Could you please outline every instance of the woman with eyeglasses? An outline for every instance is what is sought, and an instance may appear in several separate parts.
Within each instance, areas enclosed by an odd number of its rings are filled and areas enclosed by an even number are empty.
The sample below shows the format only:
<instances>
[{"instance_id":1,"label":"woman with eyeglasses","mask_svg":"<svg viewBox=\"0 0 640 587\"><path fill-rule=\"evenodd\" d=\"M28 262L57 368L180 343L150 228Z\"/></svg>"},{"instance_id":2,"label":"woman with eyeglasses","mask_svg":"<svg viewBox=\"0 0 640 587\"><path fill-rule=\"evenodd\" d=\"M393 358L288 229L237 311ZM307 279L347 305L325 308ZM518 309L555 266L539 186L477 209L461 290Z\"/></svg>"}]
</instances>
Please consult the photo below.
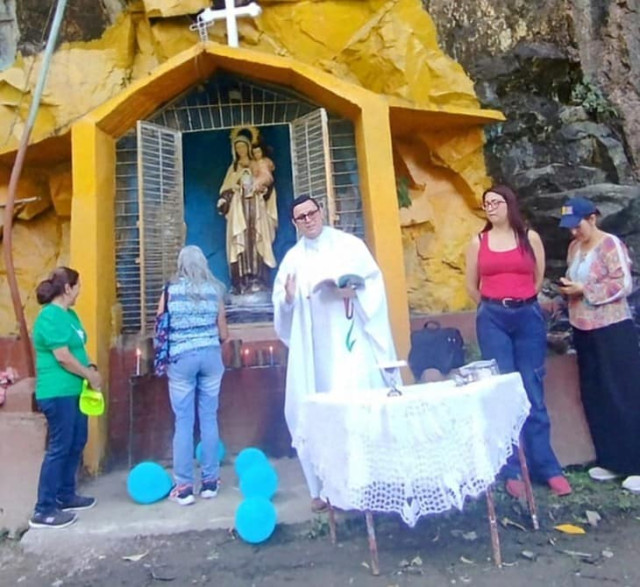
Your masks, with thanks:
<instances>
[{"instance_id":1,"label":"woman with eyeglasses","mask_svg":"<svg viewBox=\"0 0 640 587\"><path fill-rule=\"evenodd\" d=\"M544 401L543 383L545 371L546 343L546 324L537 296L544 276L545 264L544 248L538 233L527 228L519 210L516 195L512 189L503 185L495 185L485 192L481 200L488 220L482 231L470 241L466 256L466 285L470 296L478 305L476 320L477 337L483 359L495 359L502 374L519 371L532 408L523 429L524 448L532 478L537 481L547 483L554 494L563 495L571 494L571 488L552 449L550 441L550 421ZM525 491L516 450L503 469L506 490L512 497L521 498Z\"/></svg>"}]
</instances>

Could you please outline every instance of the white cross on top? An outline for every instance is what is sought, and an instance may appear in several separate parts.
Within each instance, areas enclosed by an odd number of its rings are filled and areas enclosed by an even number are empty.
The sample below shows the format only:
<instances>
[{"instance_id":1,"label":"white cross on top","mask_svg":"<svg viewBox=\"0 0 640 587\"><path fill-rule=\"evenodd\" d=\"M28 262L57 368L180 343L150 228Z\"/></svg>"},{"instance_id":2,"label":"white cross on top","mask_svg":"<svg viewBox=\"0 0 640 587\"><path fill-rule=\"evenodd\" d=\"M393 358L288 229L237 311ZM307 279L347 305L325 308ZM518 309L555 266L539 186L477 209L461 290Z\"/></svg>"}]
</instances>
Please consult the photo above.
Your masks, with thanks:
<instances>
[{"instance_id":1,"label":"white cross on top","mask_svg":"<svg viewBox=\"0 0 640 587\"><path fill-rule=\"evenodd\" d=\"M192 25L191 29L200 31L201 39L206 40L208 37L206 29L216 21L226 19L227 37L228 45L232 47L239 47L237 19L243 17L249 17L256 18L261 14L262 10L260 6L254 2L252 2L246 6L236 7L234 0L225 0L225 8L217 10L211 8L207 8L198 15L196 25Z\"/></svg>"}]
</instances>

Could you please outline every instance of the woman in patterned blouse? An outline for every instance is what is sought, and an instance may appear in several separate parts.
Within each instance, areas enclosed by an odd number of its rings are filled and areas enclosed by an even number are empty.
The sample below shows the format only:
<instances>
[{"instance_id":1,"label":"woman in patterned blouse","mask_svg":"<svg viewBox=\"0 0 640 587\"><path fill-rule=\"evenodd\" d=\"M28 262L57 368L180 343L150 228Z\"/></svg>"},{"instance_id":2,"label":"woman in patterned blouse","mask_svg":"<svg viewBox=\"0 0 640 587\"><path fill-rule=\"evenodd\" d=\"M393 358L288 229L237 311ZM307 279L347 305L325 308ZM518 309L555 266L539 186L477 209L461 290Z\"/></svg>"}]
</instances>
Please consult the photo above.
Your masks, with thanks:
<instances>
[{"instance_id":1,"label":"woman in patterned blouse","mask_svg":"<svg viewBox=\"0 0 640 587\"><path fill-rule=\"evenodd\" d=\"M189 245L182 249L178 257L176 274L167 287L167 306L170 317L169 346L171 359L168 368L169 397L175 417L173 444L173 469L175 484L168 499L182 505L194 504L194 430L196 405L202 445L200 497L207 499L217 496L219 471L218 446L219 440L217 416L220 386L224 369L221 353L221 344L229 337L223 298L224 287L212 274L202 250L198 246ZM163 292L158 307L158 313L162 313L165 303Z\"/></svg>"},{"instance_id":2,"label":"woman in patterned blouse","mask_svg":"<svg viewBox=\"0 0 640 587\"><path fill-rule=\"evenodd\" d=\"M629 257L626 247L618 238L599 229L595 223L599 212L593 203L583 197L571 198L563 207L560 226L571 230L573 238L568 250L568 269L565 277L561 279L560 291L568 297L570 323L573 328L578 361L582 400L596 451L597 466L588 471L593 480L603 481L625 476L622 487L634 492L640 492L640 394L637 387L640 380L640 355L637 334L626 299L632 288Z\"/></svg>"}]
</instances>

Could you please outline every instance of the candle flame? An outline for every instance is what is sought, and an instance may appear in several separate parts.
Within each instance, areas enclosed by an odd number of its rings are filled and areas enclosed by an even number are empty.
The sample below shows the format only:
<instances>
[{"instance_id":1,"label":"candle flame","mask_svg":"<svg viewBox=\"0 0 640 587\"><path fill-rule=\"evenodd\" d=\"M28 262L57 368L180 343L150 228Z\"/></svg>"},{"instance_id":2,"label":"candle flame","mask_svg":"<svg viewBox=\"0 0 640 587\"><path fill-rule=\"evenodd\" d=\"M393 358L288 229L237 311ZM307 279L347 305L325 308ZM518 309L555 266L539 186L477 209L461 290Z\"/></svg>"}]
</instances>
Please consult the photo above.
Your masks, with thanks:
<instances>
[{"instance_id":1,"label":"candle flame","mask_svg":"<svg viewBox=\"0 0 640 587\"><path fill-rule=\"evenodd\" d=\"M142 352L140 348L136 348L136 356L141 356Z\"/></svg>"}]
</instances>

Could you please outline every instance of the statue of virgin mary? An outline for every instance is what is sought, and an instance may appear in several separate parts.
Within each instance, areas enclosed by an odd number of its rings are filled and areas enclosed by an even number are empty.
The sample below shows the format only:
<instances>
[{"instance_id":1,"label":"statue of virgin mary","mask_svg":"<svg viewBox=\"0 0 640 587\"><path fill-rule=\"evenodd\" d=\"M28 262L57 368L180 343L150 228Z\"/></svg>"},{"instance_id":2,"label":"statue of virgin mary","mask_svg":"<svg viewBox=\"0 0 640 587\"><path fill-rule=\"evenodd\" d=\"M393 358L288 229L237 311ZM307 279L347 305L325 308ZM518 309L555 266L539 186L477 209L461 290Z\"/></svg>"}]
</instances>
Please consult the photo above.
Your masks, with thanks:
<instances>
[{"instance_id":1,"label":"statue of virgin mary","mask_svg":"<svg viewBox=\"0 0 640 587\"><path fill-rule=\"evenodd\" d=\"M226 250L230 271L233 293L252 293L268 289L268 268L275 268L276 262L272 247L278 223L275 188L265 189L264 179L256 183L256 168L252 148L260 144L259 130L254 127L235 127L231 132L232 160L221 187L217 206L218 212L226 217L227 222L226 235Z\"/></svg>"}]
</instances>

